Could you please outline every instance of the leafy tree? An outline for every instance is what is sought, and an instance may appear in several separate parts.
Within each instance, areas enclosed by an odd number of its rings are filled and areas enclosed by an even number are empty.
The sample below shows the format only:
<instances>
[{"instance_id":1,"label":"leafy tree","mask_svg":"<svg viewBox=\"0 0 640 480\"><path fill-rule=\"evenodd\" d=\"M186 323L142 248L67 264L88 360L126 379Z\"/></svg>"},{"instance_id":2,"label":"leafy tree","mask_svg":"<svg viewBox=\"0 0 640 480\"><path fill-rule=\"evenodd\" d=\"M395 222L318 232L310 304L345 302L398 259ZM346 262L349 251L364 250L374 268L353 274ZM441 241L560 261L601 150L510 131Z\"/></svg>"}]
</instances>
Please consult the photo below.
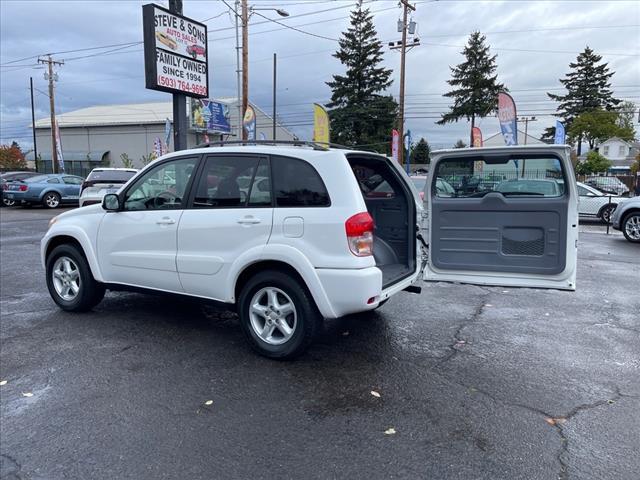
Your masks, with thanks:
<instances>
[{"instance_id":1,"label":"leafy tree","mask_svg":"<svg viewBox=\"0 0 640 480\"><path fill-rule=\"evenodd\" d=\"M125 168L133 168L133 160L129 157L127 153L122 153L120 156L122 162L122 166Z\"/></svg>"},{"instance_id":2,"label":"leafy tree","mask_svg":"<svg viewBox=\"0 0 640 480\"><path fill-rule=\"evenodd\" d=\"M339 49L333 56L341 61L346 68L345 75L333 75L333 80L326 83L332 90L331 103L328 102L332 141L349 146L360 145L372 146L374 150L386 151L389 147L389 138L397 113L398 105L391 95L382 94L392 83L392 70L384 68L381 64L383 57L382 43L378 38L369 9L363 9L360 2L351 13L350 26L342 35L339 41Z\"/></svg>"},{"instance_id":3,"label":"leafy tree","mask_svg":"<svg viewBox=\"0 0 640 480\"><path fill-rule=\"evenodd\" d=\"M411 152L411 163L426 164L430 163L430 154L431 148L426 139L422 138L412 147Z\"/></svg>"},{"instance_id":4,"label":"leafy tree","mask_svg":"<svg viewBox=\"0 0 640 480\"><path fill-rule=\"evenodd\" d=\"M610 79L615 72L610 72L607 63L598 63L603 59L587 46L583 52L579 54L576 61L569 64L571 70L564 78L559 80L568 92L563 95L548 93L549 98L558 102L557 115L562 118L566 129L569 130L574 119L582 113L601 108L609 111L621 102L614 98L610 86ZM576 139L578 155L580 154L582 137L578 135Z\"/></svg>"},{"instance_id":5,"label":"leafy tree","mask_svg":"<svg viewBox=\"0 0 640 480\"><path fill-rule=\"evenodd\" d=\"M608 111L601 109L594 110L585 112L579 115L574 119L568 132L570 138L586 140L589 145L589 149L593 150L597 144L612 137L618 137L624 140L632 140L634 136L633 126L627 126L621 127L619 119L620 115L617 111Z\"/></svg>"},{"instance_id":6,"label":"leafy tree","mask_svg":"<svg viewBox=\"0 0 640 480\"><path fill-rule=\"evenodd\" d=\"M466 148L467 146L467 145L463 140L459 139L453 146L453 148Z\"/></svg>"},{"instance_id":7,"label":"leafy tree","mask_svg":"<svg viewBox=\"0 0 640 480\"><path fill-rule=\"evenodd\" d=\"M143 166L147 165L157 158L157 157L155 152L151 152L150 154L144 155L141 156L140 160Z\"/></svg>"},{"instance_id":8,"label":"leafy tree","mask_svg":"<svg viewBox=\"0 0 640 480\"><path fill-rule=\"evenodd\" d=\"M576 166L576 173L580 175L589 175L594 173L603 172L610 168L612 164L608 159L596 151L590 151L583 162L579 162Z\"/></svg>"},{"instance_id":9,"label":"leafy tree","mask_svg":"<svg viewBox=\"0 0 640 480\"><path fill-rule=\"evenodd\" d=\"M15 141L10 145L0 145L0 168L6 170L23 170L27 169L27 165L25 157L19 145Z\"/></svg>"},{"instance_id":10,"label":"leafy tree","mask_svg":"<svg viewBox=\"0 0 640 480\"><path fill-rule=\"evenodd\" d=\"M452 122L456 122L464 118L471 121L471 129L475 126L475 117L482 118L497 110L497 94L505 89L504 85L498 82L495 72L497 68L496 61L496 55L491 56L489 52L489 46L485 45L486 37L477 31L472 33L462 53L467 60L455 67L450 67L452 78L447 82L455 88L443 96L453 98L453 104L437 123L443 125Z\"/></svg>"},{"instance_id":11,"label":"leafy tree","mask_svg":"<svg viewBox=\"0 0 640 480\"><path fill-rule=\"evenodd\" d=\"M630 168L632 175L637 176L640 171L640 153L638 154L637 154L635 159Z\"/></svg>"},{"instance_id":12,"label":"leafy tree","mask_svg":"<svg viewBox=\"0 0 640 480\"><path fill-rule=\"evenodd\" d=\"M557 127L553 126L551 127L547 127L541 135L540 140L546 143L553 143L555 139L556 128Z\"/></svg>"},{"instance_id":13,"label":"leafy tree","mask_svg":"<svg viewBox=\"0 0 640 480\"><path fill-rule=\"evenodd\" d=\"M636 135L634 124L634 118L636 107L635 103L630 101L622 101L618 106L617 110L618 116L616 123L620 128L628 132L631 132L629 140L633 140Z\"/></svg>"}]
</instances>

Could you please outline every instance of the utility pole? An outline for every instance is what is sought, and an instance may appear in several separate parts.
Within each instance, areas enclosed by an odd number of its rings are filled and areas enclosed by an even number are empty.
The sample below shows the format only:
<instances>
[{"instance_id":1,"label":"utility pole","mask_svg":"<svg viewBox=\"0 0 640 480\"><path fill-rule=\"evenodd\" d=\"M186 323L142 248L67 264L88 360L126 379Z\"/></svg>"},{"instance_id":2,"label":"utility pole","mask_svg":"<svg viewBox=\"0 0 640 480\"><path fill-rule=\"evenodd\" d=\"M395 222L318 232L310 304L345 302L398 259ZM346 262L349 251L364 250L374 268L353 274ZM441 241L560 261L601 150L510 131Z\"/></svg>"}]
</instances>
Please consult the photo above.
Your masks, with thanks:
<instances>
[{"instance_id":1,"label":"utility pole","mask_svg":"<svg viewBox=\"0 0 640 480\"><path fill-rule=\"evenodd\" d=\"M408 0L400 0L403 10L403 17L401 26L402 38L401 42L391 42L389 45L391 49L399 49L401 54L399 103L398 126L399 138L404 142L404 108L405 86L405 60L407 49L407 31L409 26L410 34L413 34L415 30L415 23L411 22L412 26L407 24L408 12L416 10L415 6L410 5ZM398 161L402 165L404 154L404 148L398 149ZM419 39L414 38L409 48L419 45Z\"/></svg>"},{"instance_id":2,"label":"utility pole","mask_svg":"<svg viewBox=\"0 0 640 480\"><path fill-rule=\"evenodd\" d=\"M34 78L30 77L30 88L31 106L32 126L33 142L34 156L34 160L36 167L37 172L38 160L38 156L36 139L35 120L34 98L33 85L33 79Z\"/></svg>"},{"instance_id":3,"label":"utility pole","mask_svg":"<svg viewBox=\"0 0 640 480\"><path fill-rule=\"evenodd\" d=\"M273 140L276 141L276 132L277 128L276 121L276 98L277 69L277 55L275 52L273 55L273 110L272 114L273 128Z\"/></svg>"},{"instance_id":4,"label":"utility pole","mask_svg":"<svg viewBox=\"0 0 640 480\"><path fill-rule=\"evenodd\" d=\"M183 150L187 148L187 116L186 103L187 97L183 94L175 94L172 95L173 109L174 145L174 151ZM183 4L182 0L169 0L169 8L170 12L182 15L183 11Z\"/></svg>"},{"instance_id":5,"label":"utility pole","mask_svg":"<svg viewBox=\"0 0 640 480\"><path fill-rule=\"evenodd\" d=\"M241 0L242 39L242 115L239 120L240 125L242 125L243 119L248 106L248 56L249 54L248 49L249 45L248 38L248 25L249 17L248 4L247 0ZM247 131L242 127L242 141L247 139Z\"/></svg>"},{"instance_id":6,"label":"utility pole","mask_svg":"<svg viewBox=\"0 0 640 480\"><path fill-rule=\"evenodd\" d=\"M38 63L48 64L48 73L45 74L45 79L48 79L49 85L50 114L51 122L52 155L52 173L59 173L58 157L57 152L56 129L55 107L54 90L54 81L57 81L57 76L53 71L53 65L63 65L64 61L54 61L49 54L46 59L38 59Z\"/></svg>"},{"instance_id":7,"label":"utility pole","mask_svg":"<svg viewBox=\"0 0 640 480\"><path fill-rule=\"evenodd\" d=\"M241 68L240 51L241 49L239 37L239 25L240 15L238 12L240 8L240 0L236 0L234 12L235 20L236 53L236 70L237 92L237 106L238 112L237 135L236 139L243 139L243 127L242 123L243 115L242 91Z\"/></svg>"},{"instance_id":8,"label":"utility pole","mask_svg":"<svg viewBox=\"0 0 640 480\"><path fill-rule=\"evenodd\" d=\"M528 128L528 123L531 122L537 121L537 119L534 115L530 117L520 117L516 120L519 122L524 122L525 124L525 133L524 142L525 146L527 144Z\"/></svg>"}]
</instances>

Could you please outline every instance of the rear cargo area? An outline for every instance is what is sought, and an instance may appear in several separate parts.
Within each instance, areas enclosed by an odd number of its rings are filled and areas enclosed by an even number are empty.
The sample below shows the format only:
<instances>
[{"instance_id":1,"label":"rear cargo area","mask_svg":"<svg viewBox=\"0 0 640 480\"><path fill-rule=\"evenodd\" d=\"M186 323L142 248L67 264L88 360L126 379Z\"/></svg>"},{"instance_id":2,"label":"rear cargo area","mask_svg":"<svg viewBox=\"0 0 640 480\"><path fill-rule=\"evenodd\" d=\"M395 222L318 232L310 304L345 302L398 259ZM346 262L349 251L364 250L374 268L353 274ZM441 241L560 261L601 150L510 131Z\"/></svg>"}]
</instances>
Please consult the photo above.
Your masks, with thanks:
<instances>
[{"instance_id":1,"label":"rear cargo area","mask_svg":"<svg viewBox=\"0 0 640 480\"><path fill-rule=\"evenodd\" d=\"M397 172L389 164L387 159L375 155L349 154L347 158L358 183L369 213L373 217L375 225L373 251L376 264L383 274L383 289L388 287L412 274L416 269L415 260L416 216L413 196Z\"/></svg>"}]
</instances>

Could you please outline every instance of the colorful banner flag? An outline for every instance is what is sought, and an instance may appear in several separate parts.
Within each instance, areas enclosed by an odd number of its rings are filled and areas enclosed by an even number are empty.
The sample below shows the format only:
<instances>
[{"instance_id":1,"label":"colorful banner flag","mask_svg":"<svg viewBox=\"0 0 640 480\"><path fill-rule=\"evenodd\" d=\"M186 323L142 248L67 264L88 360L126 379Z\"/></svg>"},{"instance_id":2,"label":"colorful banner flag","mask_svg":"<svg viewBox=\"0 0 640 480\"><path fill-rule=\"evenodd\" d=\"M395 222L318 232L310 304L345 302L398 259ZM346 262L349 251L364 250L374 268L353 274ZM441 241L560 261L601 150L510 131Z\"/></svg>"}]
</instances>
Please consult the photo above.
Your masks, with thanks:
<instances>
[{"instance_id":1,"label":"colorful banner flag","mask_svg":"<svg viewBox=\"0 0 640 480\"><path fill-rule=\"evenodd\" d=\"M330 143L330 134L329 117L327 112L323 106L316 103L314 103L314 120L313 141L321 143Z\"/></svg>"},{"instance_id":2,"label":"colorful banner flag","mask_svg":"<svg viewBox=\"0 0 640 480\"><path fill-rule=\"evenodd\" d=\"M516 106L512 97L507 92L500 92L498 95L498 117L503 137L506 145L509 146L518 144L517 137L517 119Z\"/></svg>"},{"instance_id":3,"label":"colorful banner flag","mask_svg":"<svg viewBox=\"0 0 640 480\"><path fill-rule=\"evenodd\" d=\"M64 159L63 157L61 141L59 127L57 119L56 118L55 125L56 150L58 160L59 170L64 173L65 172Z\"/></svg>"},{"instance_id":4,"label":"colorful banner flag","mask_svg":"<svg viewBox=\"0 0 640 480\"><path fill-rule=\"evenodd\" d=\"M256 140L256 116L255 111L252 106L248 105L243 118L243 126L247 134L247 140Z\"/></svg>"},{"instance_id":5,"label":"colorful banner flag","mask_svg":"<svg viewBox=\"0 0 640 480\"><path fill-rule=\"evenodd\" d=\"M482 133L479 127L473 127L472 129L473 147L481 147L483 146L483 142Z\"/></svg>"},{"instance_id":6,"label":"colorful banner flag","mask_svg":"<svg viewBox=\"0 0 640 480\"><path fill-rule=\"evenodd\" d=\"M565 129L563 123L559 121L556 121L555 135L554 140L554 144L565 144Z\"/></svg>"},{"instance_id":7,"label":"colorful banner flag","mask_svg":"<svg viewBox=\"0 0 640 480\"><path fill-rule=\"evenodd\" d=\"M161 139L157 136L154 141L154 153L156 158L158 158L163 155L163 145Z\"/></svg>"},{"instance_id":8,"label":"colorful banner flag","mask_svg":"<svg viewBox=\"0 0 640 480\"><path fill-rule=\"evenodd\" d=\"M399 132L393 128L392 133L392 143L391 147L392 151L392 157L397 163L399 160L399 149L400 139Z\"/></svg>"}]
</instances>

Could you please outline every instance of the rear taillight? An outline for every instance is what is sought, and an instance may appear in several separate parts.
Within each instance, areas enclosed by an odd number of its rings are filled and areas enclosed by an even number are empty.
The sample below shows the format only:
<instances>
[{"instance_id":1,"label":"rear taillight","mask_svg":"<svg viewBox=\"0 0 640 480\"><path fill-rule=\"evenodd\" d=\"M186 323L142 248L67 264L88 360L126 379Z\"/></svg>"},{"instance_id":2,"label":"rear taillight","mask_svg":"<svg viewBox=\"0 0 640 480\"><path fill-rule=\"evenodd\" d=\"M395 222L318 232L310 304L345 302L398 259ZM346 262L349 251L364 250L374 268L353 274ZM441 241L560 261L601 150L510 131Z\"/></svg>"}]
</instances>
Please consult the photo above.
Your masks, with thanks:
<instances>
[{"instance_id":1,"label":"rear taillight","mask_svg":"<svg viewBox=\"0 0 640 480\"><path fill-rule=\"evenodd\" d=\"M373 254L373 239L374 221L368 212L363 212L355 215L346 220L345 227L349 248L354 255L359 256L368 256Z\"/></svg>"},{"instance_id":2,"label":"rear taillight","mask_svg":"<svg viewBox=\"0 0 640 480\"><path fill-rule=\"evenodd\" d=\"M28 186L26 185L20 185L19 187L19 191L24 192L28 190Z\"/></svg>"}]
</instances>

